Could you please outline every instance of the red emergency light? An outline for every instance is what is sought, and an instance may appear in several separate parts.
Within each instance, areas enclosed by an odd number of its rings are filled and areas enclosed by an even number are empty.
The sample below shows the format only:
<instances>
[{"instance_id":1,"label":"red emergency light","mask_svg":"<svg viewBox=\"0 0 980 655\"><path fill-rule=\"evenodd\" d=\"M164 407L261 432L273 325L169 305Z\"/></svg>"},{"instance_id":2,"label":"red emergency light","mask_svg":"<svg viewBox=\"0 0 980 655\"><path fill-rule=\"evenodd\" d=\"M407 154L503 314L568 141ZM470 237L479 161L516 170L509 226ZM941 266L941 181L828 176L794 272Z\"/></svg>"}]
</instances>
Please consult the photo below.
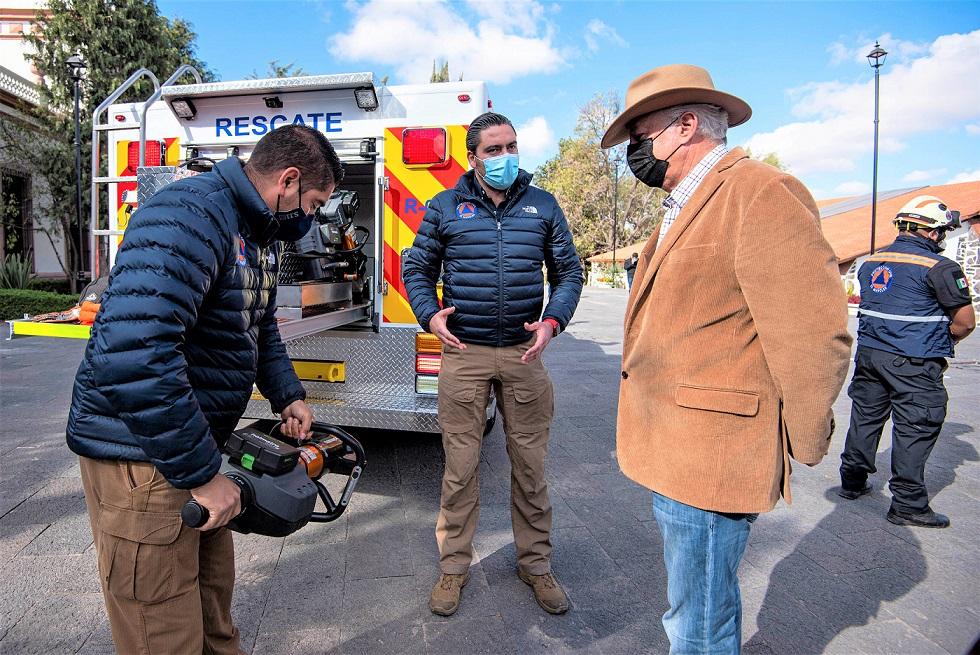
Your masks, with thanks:
<instances>
[{"instance_id":1,"label":"red emergency light","mask_svg":"<svg viewBox=\"0 0 980 655\"><path fill-rule=\"evenodd\" d=\"M420 165L444 163L447 159L447 137L445 128L405 128L402 137L403 153L403 163L409 165Z\"/></svg>"},{"instance_id":2,"label":"red emergency light","mask_svg":"<svg viewBox=\"0 0 980 655\"><path fill-rule=\"evenodd\" d=\"M165 164L165 145L163 141L147 141L145 145L145 161L147 166L161 166ZM139 141L133 141L128 144L127 157L128 155L128 168L135 172L139 164Z\"/></svg>"}]
</instances>

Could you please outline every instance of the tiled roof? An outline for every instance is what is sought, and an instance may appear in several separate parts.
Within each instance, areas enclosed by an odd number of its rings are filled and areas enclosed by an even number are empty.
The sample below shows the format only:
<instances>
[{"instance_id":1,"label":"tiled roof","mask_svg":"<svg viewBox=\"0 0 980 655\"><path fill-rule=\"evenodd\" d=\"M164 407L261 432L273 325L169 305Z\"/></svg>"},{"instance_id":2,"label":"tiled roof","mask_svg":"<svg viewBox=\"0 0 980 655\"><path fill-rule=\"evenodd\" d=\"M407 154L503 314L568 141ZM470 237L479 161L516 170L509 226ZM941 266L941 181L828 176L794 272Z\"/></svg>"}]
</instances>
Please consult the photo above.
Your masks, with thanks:
<instances>
[{"instance_id":1,"label":"tiled roof","mask_svg":"<svg viewBox=\"0 0 980 655\"><path fill-rule=\"evenodd\" d=\"M980 215L980 181L933 186L879 193L877 202L875 248L880 248L892 243L897 235L897 231L892 221L902 206L917 195L929 195L939 197L952 209L960 211L962 218ZM821 209L821 223L825 237L832 246L839 261L847 262L870 252L870 220L871 210L870 195L849 199L839 199L836 203L824 205Z\"/></svg>"},{"instance_id":2,"label":"tiled roof","mask_svg":"<svg viewBox=\"0 0 980 655\"><path fill-rule=\"evenodd\" d=\"M615 253L617 262L621 262L630 257L634 252L639 253L647 242L645 240L634 244L616 248ZM613 251L609 251L600 253L588 258L587 261L594 263L612 263Z\"/></svg>"}]
</instances>

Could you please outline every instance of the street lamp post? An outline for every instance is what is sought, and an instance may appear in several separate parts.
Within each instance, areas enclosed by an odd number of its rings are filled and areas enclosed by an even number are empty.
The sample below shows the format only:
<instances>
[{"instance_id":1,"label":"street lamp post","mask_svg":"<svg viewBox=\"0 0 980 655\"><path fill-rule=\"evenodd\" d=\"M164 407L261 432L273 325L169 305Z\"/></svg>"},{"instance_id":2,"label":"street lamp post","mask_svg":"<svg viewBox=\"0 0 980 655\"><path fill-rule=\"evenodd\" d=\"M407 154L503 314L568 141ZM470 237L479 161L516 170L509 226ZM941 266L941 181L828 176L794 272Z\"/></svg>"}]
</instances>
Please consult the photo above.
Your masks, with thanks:
<instances>
[{"instance_id":1,"label":"street lamp post","mask_svg":"<svg viewBox=\"0 0 980 655\"><path fill-rule=\"evenodd\" d=\"M618 218L618 189L619 167L619 162L617 161L614 167L613 211L612 212L612 218L613 222L612 229L612 284L615 288L616 264L617 234Z\"/></svg>"},{"instance_id":2,"label":"street lamp post","mask_svg":"<svg viewBox=\"0 0 980 655\"><path fill-rule=\"evenodd\" d=\"M875 80L874 109L874 134L873 157L873 177L871 207L871 234L870 253L874 255L875 249L876 211L878 156L879 97L879 70L884 63L887 53L876 40L874 49L867 56L869 63L874 70Z\"/></svg>"},{"instance_id":3,"label":"street lamp post","mask_svg":"<svg viewBox=\"0 0 980 655\"><path fill-rule=\"evenodd\" d=\"M83 281L83 271L82 266L83 256L84 234L82 218L82 190L81 167L80 114L80 91L82 76L85 69L84 61L78 53L68 58L66 63L73 81L74 105L74 136L75 164L76 199L76 219L78 227L78 266L77 277L80 283Z\"/></svg>"}]
</instances>

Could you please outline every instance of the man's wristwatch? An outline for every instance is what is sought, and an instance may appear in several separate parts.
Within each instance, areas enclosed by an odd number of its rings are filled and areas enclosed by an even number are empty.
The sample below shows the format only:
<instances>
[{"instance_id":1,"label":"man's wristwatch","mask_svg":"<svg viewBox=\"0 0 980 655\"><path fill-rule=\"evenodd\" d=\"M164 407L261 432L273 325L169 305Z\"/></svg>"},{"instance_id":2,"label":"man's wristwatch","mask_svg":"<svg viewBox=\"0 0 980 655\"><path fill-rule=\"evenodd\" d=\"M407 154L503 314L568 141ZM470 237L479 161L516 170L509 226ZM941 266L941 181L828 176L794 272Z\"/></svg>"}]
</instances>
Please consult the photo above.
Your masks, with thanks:
<instances>
[{"instance_id":1,"label":"man's wristwatch","mask_svg":"<svg viewBox=\"0 0 980 655\"><path fill-rule=\"evenodd\" d=\"M542 320L552 326L553 329L552 338L556 337L560 334L561 330L559 323L554 319L549 317Z\"/></svg>"}]
</instances>

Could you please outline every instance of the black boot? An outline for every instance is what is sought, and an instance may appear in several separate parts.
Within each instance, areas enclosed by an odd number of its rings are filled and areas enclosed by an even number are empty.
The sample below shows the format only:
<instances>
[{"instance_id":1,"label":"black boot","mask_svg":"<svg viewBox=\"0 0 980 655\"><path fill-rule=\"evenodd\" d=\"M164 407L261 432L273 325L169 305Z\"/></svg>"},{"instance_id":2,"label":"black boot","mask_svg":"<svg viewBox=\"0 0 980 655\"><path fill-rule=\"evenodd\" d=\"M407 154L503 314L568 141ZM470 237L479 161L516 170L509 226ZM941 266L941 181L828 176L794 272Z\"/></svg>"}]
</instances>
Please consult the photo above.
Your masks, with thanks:
<instances>
[{"instance_id":1,"label":"black boot","mask_svg":"<svg viewBox=\"0 0 980 655\"><path fill-rule=\"evenodd\" d=\"M853 500L868 494L872 491L872 486L867 481L861 487L855 488L850 485L844 485L843 482L841 488L838 492L838 495L843 498L849 500Z\"/></svg>"},{"instance_id":2,"label":"black boot","mask_svg":"<svg viewBox=\"0 0 980 655\"><path fill-rule=\"evenodd\" d=\"M935 528L945 528L950 525L950 521L947 516L934 512L930 507L922 512L911 514L897 511L891 507L886 517L888 521L896 525Z\"/></svg>"}]
</instances>

